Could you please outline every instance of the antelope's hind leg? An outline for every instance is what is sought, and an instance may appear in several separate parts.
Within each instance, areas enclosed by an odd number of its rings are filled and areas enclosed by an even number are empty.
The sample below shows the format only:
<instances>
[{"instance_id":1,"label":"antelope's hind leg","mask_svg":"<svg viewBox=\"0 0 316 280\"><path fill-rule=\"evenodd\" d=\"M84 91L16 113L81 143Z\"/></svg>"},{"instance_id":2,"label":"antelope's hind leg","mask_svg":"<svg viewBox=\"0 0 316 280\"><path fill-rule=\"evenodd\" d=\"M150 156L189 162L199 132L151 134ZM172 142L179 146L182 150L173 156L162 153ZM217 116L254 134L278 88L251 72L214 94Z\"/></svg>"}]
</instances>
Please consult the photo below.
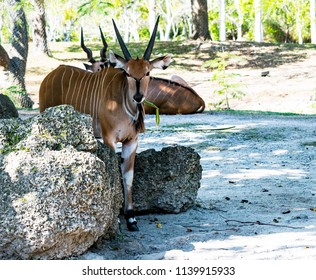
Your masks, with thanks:
<instances>
[{"instance_id":1,"label":"antelope's hind leg","mask_svg":"<svg viewBox=\"0 0 316 280\"><path fill-rule=\"evenodd\" d=\"M132 186L134 174L134 164L137 146L137 139L127 141L122 144L121 163L121 168L123 181L124 191L124 199L125 205L124 209L126 222L127 223L127 227L129 231L139 231L136 220L134 215L132 197Z\"/></svg>"}]
</instances>

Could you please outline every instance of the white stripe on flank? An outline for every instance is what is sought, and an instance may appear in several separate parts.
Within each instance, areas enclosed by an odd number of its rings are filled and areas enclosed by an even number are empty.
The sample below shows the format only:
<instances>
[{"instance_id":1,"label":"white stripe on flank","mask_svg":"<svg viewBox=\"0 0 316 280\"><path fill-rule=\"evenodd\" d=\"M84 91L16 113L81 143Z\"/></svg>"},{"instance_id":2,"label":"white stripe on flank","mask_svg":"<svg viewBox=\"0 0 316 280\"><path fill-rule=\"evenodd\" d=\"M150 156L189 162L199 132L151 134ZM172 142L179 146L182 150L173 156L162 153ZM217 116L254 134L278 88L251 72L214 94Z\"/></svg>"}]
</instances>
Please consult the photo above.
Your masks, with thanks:
<instances>
[{"instance_id":1,"label":"white stripe on flank","mask_svg":"<svg viewBox=\"0 0 316 280\"><path fill-rule=\"evenodd\" d=\"M98 93L99 89L100 75L96 75L95 78L94 85L95 85L93 93L93 99L91 100L92 104L92 107L91 114L93 117L94 118L96 117L95 113L96 109L96 99L97 101L96 97Z\"/></svg>"},{"instance_id":2,"label":"white stripe on flank","mask_svg":"<svg viewBox=\"0 0 316 280\"><path fill-rule=\"evenodd\" d=\"M82 108L84 96L86 94L87 88L88 79L90 78L91 80L91 75L85 75L84 79L86 77L87 79L85 80L83 90L79 93L81 93L81 97L79 111L81 112L85 112L81 110L83 109Z\"/></svg>"},{"instance_id":3,"label":"white stripe on flank","mask_svg":"<svg viewBox=\"0 0 316 280\"><path fill-rule=\"evenodd\" d=\"M96 88L96 91L94 105L94 117L97 118L98 114L98 108L100 100L100 94L102 90L101 85L101 79L102 75L99 75L97 79L98 80L98 84Z\"/></svg>"},{"instance_id":4,"label":"white stripe on flank","mask_svg":"<svg viewBox=\"0 0 316 280\"><path fill-rule=\"evenodd\" d=\"M74 72L72 67L71 69L71 75L69 80L68 89L66 94L65 101L66 103L68 100L68 96L69 92L72 87L71 82L72 84L72 79Z\"/></svg>"},{"instance_id":5,"label":"white stripe on flank","mask_svg":"<svg viewBox=\"0 0 316 280\"><path fill-rule=\"evenodd\" d=\"M65 102L64 97L64 76L66 72L66 67L64 67L64 71L61 79L61 96L62 98L61 99L63 104Z\"/></svg>"},{"instance_id":6,"label":"white stripe on flank","mask_svg":"<svg viewBox=\"0 0 316 280\"><path fill-rule=\"evenodd\" d=\"M106 68L106 73L101 76L103 76L102 81L101 83L100 81L100 88L98 92L97 99L97 103L96 105L97 109L96 116L98 116L98 114L100 103L102 96L106 96L107 94L107 88L104 88L104 84L108 75L108 73L110 69L110 67ZM105 71L104 69L103 71Z\"/></svg>"},{"instance_id":7,"label":"white stripe on flank","mask_svg":"<svg viewBox=\"0 0 316 280\"><path fill-rule=\"evenodd\" d=\"M78 78L77 80L76 78L75 83L72 89L70 102L69 103L75 107L75 104L73 102L73 98L75 93L79 91L77 89L76 91L78 84ZM75 68L76 76L77 78L79 75L78 73L80 72L76 69Z\"/></svg>"},{"instance_id":8,"label":"white stripe on flank","mask_svg":"<svg viewBox=\"0 0 316 280\"><path fill-rule=\"evenodd\" d=\"M76 93L75 91L74 94L76 94L76 99L75 103L78 111L79 109L80 111L78 104L79 106L78 99L78 98L82 96L83 89L82 91L81 87L82 89L82 84L86 76L84 74L81 78L80 76L80 82L79 87ZM77 80L78 82L78 79Z\"/></svg>"},{"instance_id":9,"label":"white stripe on flank","mask_svg":"<svg viewBox=\"0 0 316 280\"><path fill-rule=\"evenodd\" d=\"M54 83L54 80L56 76L56 71L52 79L51 88L53 89ZM45 102L47 105L46 95L47 97L47 91L48 93L47 87L48 83L46 83L46 87L45 98ZM51 95L51 104L54 104L54 94L52 94ZM53 93L55 92L52 90Z\"/></svg>"},{"instance_id":10,"label":"white stripe on flank","mask_svg":"<svg viewBox=\"0 0 316 280\"><path fill-rule=\"evenodd\" d=\"M91 82L92 81L94 76L93 75L92 73L90 76L90 77L87 87L87 89L85 93L85 99L84 106L83 110L85 110L82 112L90 114L91 113L90 111L90 107L87 107L87 100L90 103L92 91L93 90L89 91L89 90Z\"/></svg>"},{"instance_id":11,"label":"white stripe on flank","mask_svg":"<svg viewBox=\"0 0 316 280\"><path fill-rule=\"evenodd\" d=\"M92 115L92 110L93 104L91 103L93 103L92 99L93 101L93 97L95 86L95 75L92 80L93 80L92 85L92 87L86 99L86 102L88 101L89 110L91 117ZM86 105L85 103L85 108L86 106Z\"/></svg>"}]
</instances>

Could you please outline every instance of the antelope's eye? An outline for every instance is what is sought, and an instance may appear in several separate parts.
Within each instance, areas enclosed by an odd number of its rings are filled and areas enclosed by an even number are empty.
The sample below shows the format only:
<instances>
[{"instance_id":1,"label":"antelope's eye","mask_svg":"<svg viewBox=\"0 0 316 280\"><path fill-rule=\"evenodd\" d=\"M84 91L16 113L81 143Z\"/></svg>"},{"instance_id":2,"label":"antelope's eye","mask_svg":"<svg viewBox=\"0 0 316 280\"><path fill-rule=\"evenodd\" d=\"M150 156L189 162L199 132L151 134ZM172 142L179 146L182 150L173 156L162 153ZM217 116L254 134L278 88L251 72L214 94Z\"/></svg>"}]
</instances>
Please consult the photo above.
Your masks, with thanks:
<instances>
[{"instance_id":1,"label":"antelope's eye","mask_svg":"<svg viewBox=\"0 0 316 280\"><path fill-rule=\"evenodd\" d=\"M147 71L146 76L149 76L150 74L150 72L148 72Z\"/></svg>"}]
</instances>

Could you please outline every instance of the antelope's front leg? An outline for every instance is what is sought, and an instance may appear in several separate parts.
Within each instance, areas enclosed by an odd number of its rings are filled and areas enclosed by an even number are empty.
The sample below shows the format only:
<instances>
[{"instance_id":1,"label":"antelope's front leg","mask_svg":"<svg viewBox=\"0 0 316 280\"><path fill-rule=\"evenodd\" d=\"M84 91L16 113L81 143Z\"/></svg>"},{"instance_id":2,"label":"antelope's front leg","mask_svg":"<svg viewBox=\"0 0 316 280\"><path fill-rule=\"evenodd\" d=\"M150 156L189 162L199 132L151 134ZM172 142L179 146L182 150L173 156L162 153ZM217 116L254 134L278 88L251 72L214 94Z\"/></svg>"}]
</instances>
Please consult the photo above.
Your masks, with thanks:
<instances>
[{"instance_id":1,"label":"antelope's front leg","mask_svg":"<svg viewBox=\"0 0 316 280\"><path fill-rule=\"evenodd\" d=\"M123 180L124 192L125 205L124 209L127 226L128 230L133 231L138 231L137 221L134 216L133 206L132 201L132 187L134 172L134 164L137 146L138 144L137 139L127 141L122 144L121 163L121 168Z\"/></svg>"}]
</instances>

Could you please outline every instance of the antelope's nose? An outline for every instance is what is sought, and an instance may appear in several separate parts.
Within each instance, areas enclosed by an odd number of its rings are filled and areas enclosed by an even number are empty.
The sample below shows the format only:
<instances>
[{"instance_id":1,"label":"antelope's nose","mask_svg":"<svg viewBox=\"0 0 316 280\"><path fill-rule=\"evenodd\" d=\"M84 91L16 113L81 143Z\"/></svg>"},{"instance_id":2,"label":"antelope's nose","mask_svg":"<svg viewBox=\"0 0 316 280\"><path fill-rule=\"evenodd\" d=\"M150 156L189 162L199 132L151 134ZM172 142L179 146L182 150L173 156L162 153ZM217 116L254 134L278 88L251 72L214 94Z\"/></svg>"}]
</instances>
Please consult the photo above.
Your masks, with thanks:
<instances>
[{"instance_id":1,"label":"antelope's nose","mask_svg":"<svg viewBox=\"0 0 316 280\"><path fill-rule=\"evenodd\" d=\"M133 98L136 103L140 103L143 102L144 98L144 96L143 95L138 93L139 94L135 94L133 97Z\"/></svg>"}]
</instances>

